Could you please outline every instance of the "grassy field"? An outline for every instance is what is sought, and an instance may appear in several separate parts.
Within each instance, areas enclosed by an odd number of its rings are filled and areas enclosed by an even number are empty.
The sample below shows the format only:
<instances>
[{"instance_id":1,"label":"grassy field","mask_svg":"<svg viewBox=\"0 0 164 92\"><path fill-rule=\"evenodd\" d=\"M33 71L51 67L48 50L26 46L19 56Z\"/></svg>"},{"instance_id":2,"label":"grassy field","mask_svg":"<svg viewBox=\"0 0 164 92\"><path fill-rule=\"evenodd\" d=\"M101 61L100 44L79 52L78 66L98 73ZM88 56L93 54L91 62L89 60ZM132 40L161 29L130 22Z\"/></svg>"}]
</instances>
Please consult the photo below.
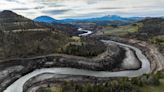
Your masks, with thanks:
<instances>
[{"instance_id":1,"label":"grassy field","mask_svg":"<svg viewBox=\"0 0 164 92\"><path fill-rule=\"evenodd\" d=\"M135 25L122 26L115 28L114 28L110 26L105 28L100 31L104 33L102 34L109 35L116 35L120 36L125 35L129 33L137 32L139 27L143 24L137 24Z\"/></svg>"},{"instance_id":2,"label":"grassy field","mask_svg":"<svg viewBox=\"0 0 164 92\"><path fill-rule=\"evenodd\" d=\"M51 92L62 92L62 88L59 86L55 86L50 88Z\"/></svg>"}]
</instances>

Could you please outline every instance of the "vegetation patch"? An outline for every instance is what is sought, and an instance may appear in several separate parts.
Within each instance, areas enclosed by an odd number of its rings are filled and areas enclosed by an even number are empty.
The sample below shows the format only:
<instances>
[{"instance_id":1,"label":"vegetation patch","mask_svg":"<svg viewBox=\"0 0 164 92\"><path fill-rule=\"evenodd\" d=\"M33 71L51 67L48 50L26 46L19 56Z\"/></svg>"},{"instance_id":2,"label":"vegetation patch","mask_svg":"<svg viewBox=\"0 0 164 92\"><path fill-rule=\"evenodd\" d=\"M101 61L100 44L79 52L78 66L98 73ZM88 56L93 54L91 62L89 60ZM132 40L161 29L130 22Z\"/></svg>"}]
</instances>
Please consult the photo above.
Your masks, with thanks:
<instances>
[{"instance_id":1,"label":"vegetation patch","mask_svg":"<svg viewBox=\"0 0 164 92\"><path fill-rule=\"evenodd\" d=\"M163 92L164 84L164 79L160 79L160 85L159 86L155 86L149 85L142 87L137 87L139 88L135 91L133 92Z\"/></svg>"},{"instance_id":2,"label":"vegetation patch","mask_svg":"<svg viewBox=\"0 0 164 92\"><path fill-rule=\"evenodd\" d=\"M1 54L0 58L8 58L25 57L36 56L40 55L44 55L49 54L56 53L60 52L62 47L70 41L70 37L69 37L66 35L58 33L54 33L51 31L46 31L48 32L42 31L32 32L26 31L22 31L24 32L11 32L7 33L3 32L0 32L0 54Z\"/></svg>"},{"instance_id":3,"label":"vegetation patch","mask_svg":"<svg viewBox=\"0 0 164 92\"><path fill-rule=\"evenodd\" d=\"M61 86L59 85L53 85L52 87L52 85L48 87L43 87L39 88L36 92L63 92L63 90Z\"/></svg>"},{"instance_id":4,"label":"vegetation patch","mask_svg":"<svg viewBox=\"0 0 164 92\"><path fill-rule=\"evenodd\" d=\"M135 24L124 26L119 26L117 27L109 26L101 30L102 31L104 35L112 35L121 36L131 33L137 32L140 26L142 26L142 24L141 23L137 23Z\"/></svg>"},{"instance_id":5,"label":"vegetation patch","mask_svg":"<svg viewBox=\"0 0 164 92\"><path fill-rule=\"evenodd\" d=\"M89 39L87 38L82 38L80 39L76 37L76 39L74 36L74 38L76 42L71 42L68 44L67 45L63 50L64 53L71 55L82 56L87 57L91 57L96 56L102 53L106 50L106 47L104 43L90 38Z\"/></svg>"}]
</instances>

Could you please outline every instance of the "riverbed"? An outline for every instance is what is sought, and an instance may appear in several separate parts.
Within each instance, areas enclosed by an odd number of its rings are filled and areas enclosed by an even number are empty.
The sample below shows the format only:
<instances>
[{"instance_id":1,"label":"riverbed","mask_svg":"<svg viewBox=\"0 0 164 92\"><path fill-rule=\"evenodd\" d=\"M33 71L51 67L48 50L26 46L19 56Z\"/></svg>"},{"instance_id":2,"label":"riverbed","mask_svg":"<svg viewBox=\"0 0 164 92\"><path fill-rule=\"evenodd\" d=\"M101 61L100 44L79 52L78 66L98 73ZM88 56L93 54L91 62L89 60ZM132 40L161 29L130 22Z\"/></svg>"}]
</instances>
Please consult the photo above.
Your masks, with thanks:
<instances>
[{"instance_id":1,"label":"riverbed","mask_svg":"<svg viewBox=\"0 0 164 92\"><path fill-rule=\"evenodd\" d=\"M150 65L149 61L146 57L142 52L142 51L135 47L125 44L113 41L107 40L100 40L103 42L109 44L118 44L116 45L122 46L128 48L129 51L130 49L134 50L137 57L141 63L141 68L137 70L129 70L113 72L103 71L93 71L81 69L69 68L45 68L36 70L22 77L17 80L7 88L4 92L23 92L23 87L24 83L30 79L31 78L36 76L40 74L47 73L61 74L70 75L80 75L85 76L102 77L135 77L140 76L144 74L150 73ZM127 63L127 59L129 61L134 60L133 55L132 57L128 58L130 57L125 58L123 62L126 60ZM86 34L88 35L92 33L93 32L85 30ZM84 36L86 36L85 34ZM82 32L82 29L81 30Z\"/></svg>"}]
</instances>

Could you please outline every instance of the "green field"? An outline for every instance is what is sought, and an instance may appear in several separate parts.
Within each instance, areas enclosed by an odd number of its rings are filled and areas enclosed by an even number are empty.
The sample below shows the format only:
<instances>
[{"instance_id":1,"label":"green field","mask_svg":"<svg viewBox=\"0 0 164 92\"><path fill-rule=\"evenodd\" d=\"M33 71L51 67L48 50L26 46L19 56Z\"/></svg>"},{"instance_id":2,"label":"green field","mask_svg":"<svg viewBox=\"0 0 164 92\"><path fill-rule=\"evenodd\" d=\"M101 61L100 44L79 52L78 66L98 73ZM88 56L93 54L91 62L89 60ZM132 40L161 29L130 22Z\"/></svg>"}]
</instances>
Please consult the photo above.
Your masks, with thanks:
<instances>
[{"instance_id":1,"label":"green field","mask_svg":"<svg viewBox=\"0 0 164 92\"><path fill-rule=\"evenodd\" d=\"M122 26L114 28L110 26L106 27L100 31L105 35L116 35L120 36L125 35L129 33L137 32L139 27L142 25L140 24L135 24L137 25L132 25Z\"/></svg>"}]
</instances>

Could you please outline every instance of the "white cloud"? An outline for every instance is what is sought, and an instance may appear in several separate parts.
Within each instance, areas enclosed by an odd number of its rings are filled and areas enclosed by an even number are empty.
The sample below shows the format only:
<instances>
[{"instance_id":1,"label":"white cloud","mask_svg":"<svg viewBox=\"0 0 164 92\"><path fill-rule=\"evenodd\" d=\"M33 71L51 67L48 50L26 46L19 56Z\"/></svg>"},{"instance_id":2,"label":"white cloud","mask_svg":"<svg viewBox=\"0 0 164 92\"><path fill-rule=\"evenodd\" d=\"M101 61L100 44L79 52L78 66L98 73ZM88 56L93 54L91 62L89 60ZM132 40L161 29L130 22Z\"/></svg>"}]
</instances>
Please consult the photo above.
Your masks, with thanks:
<instances>
[{"instance_id":1,"label":"white cloud","mask_svg":"<svg viewBox=\"0 0 164 92\"><path fill-rule=\"evenodd\" d=\"M47 15L51 16L55 18L67 18L78 17L76 18L83 17L93 17L100 16L108 14L115 14L123 16L163 16L164 14L164 0L0 0L0 10L12 10L29 18L34 18L41 15Z\"/></svg>"}]
</instances>

